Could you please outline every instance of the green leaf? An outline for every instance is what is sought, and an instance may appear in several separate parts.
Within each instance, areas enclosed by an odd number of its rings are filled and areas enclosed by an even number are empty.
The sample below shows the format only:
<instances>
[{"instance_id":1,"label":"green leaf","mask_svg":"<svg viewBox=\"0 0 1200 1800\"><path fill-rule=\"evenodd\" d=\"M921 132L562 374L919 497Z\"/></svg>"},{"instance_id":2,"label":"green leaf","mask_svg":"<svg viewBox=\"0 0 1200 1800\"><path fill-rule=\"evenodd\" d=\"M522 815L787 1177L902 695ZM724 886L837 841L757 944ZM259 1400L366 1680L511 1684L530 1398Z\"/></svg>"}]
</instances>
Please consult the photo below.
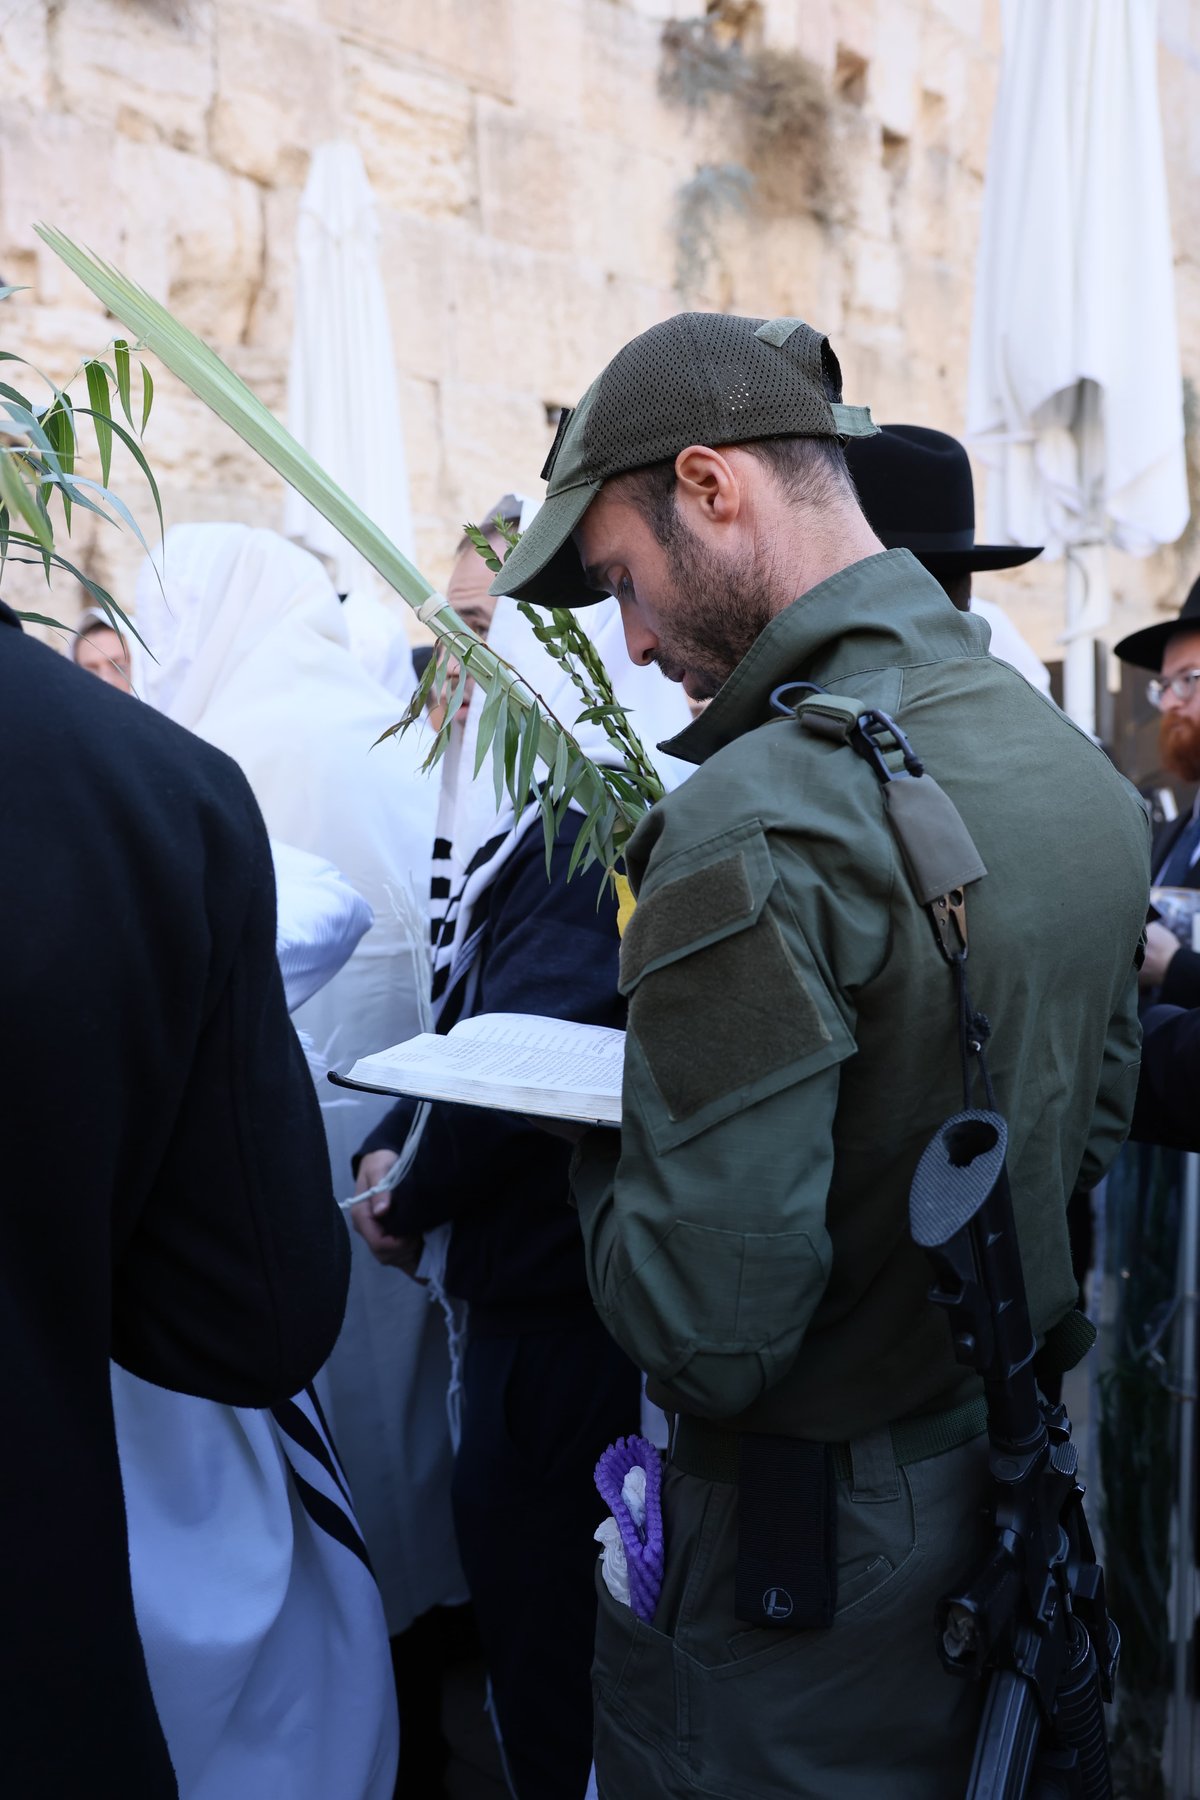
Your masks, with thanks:
<instances>
[{"instance_id":1,"label":"green leaf","mask_svg":"<svg viewBox=\"0 0 1200 1800\"><path fill-rule=\"evenodd\" d=\"M551 771L551 786L554 791L556 798L560 798L565 790L570 762L570 744L564 735L558 742Z\"/></svg>"},{"instance_id":2,"label":"green leaf","mask_svg":"<svg viewBox=\"0 0 1200 1800\"><path fill-rule=\"evenodd\" d=\"M16 466L17 454L0 446L0 502L8 511L11 517L24 519L32 535L45 552L53 549L53 533L43 508L39 506L35 495L26 484Z\"/></svg>"},{"instance_id":3,"label":"green leaf","mask_svg":"<svg viewBox=\"0 0 1200 1800\"><path fill-rule=\"evenodd\" d=\"M157 483L145 455L136 439L115 420L110 417L107 426L111 441L111 434L115 433L134 458L149 486L155 506L158 520L160 539L164 534L165 529L161 499ZM98 443L102 422L90 408L74 407L75 415L93 417L96 430ZM107 491L107 479L101 482Z\"/></svg>"},{"instance_id":4,"label":"green leaf","mask_svg":"<svg viewBox=\"0 0 1200 1800\"><path fill-rule=\"evenodd\" d=\"M475 777L479 775L496 731L506 699L505 688L498 682L488 694L479 723L474 770Z\"/></svg>"},{"instance_id":5,"label":"green leaf","mask_svg":"<svg viewBox=\"0 0 1200 1800\"><path fill-rule=\"evenodd\" d=\"M128 342L122 338L114 342L114 355L116 370L116 380L120 402L131 429L135 429L131 406L131 387L130 350Z\"/></svg>"},{"instance_id":6,"label":"green leaf","mask_svg":"<svg viewBox=\"0 0 1200 1800\"><path fill-rule=\"evenodd\" d=\"M463 528L466 537L492 572L499 573L502 568L502 563L484 533L479 527L468 523Z\"/></svg>"},{"instance_id":7,"label":"green leaf","mask_svg":"<svg viewBox=\"0 0 1200 1800\"><path fill-rule=\"evenodd\" d=\"M512 795L514 806L518 812L522 810L530 793L537 757L540 720L536 714L528 713L522 720L520 750L517 765L516 779Z\"/></svg>"},{"instance_id":8,"label":"green leaf","mask_svg":"<svg viewBox=\"0 0 1200 1800\"><path fill-rule=\"evenodd\" d=\"M0 286L0 301L6 300L14 294L23 291L29 291L27 286L13 285Z\"/></svg>"},{"instance_id":9,"label":"green leaf","mask_svg":"<svg viewBox=\"0 0 1200 1800\"><path fill-rule=\"evenodd\" d=\"M543 787L540 791L539 796L544 838L546 872L548 879L551 873L553 852L556 835L556 818L548 787Z\"/></svg>"},{"instance_id":10,"label":"green leaf","mask_svg":"<svg viewBox=\"0 0 1200 1800\"><path fill-rule=\"evenodd\" d=\"M141 434L144 435L149 419L153 402L154 386L150 370L143 361L141 365L142 389L142 411Z\"/></svg>"},{"instance_id":11,"label":"green leaf","mask_svg":"<svg viewBox=\"0 0 1200 1800\"><path fill-rule=\"evenodd\" d=\"M93 358L85 364L86 380L90 404L90 413L94 420L95 433L100 460L102 485L108 486L111 465L112 447L112 429L109 387L102 368Z\"/></svg>"}]
</instances>

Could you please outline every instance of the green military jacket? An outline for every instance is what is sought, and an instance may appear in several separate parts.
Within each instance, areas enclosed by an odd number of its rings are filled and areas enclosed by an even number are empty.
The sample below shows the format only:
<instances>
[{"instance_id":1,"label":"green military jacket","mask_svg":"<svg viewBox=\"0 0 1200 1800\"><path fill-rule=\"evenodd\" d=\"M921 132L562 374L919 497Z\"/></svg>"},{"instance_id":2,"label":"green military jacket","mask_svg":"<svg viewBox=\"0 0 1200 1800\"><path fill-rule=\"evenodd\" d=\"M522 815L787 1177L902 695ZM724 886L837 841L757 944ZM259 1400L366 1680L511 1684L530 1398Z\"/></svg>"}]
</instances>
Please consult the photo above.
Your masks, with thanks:
<instances>
[{"instance_id":1,"label":"green military jacket","mask_svg":"<svg viewBox=\"0 0 1200 1800\"><path fill-rule=\"evenodd\" d=\"M979 1379L954 1361L945 1315L929 1303L930 1266L908 1236L907 1201L915 1164L939 1125L962 1105L952 974L912 891L875 775L854 752L771 713L774 687L801 678L892 713L960 812L988 871L968 892L970 994L992 1022L989 1064L1009 1130L1009 1166L1033 1326L1044 1335L1074 1304L1065 1204L1073 1187L1100 1179L1128 1130L1139 1063L1135 962L1148 901L1148 826L1141 800L1086 736L988 649L987 625L958 611L908 551L889 551L846 568L775 617L699 720L665 747L700 768L638 827L626 857L639 905L623 940L621 984L630 1001L621 1133L593 1131L578 1148L573 1174L593 1297L608 1328L650 1377L650 1394L668 1409L831 1442L971 1398Z\"/></svg>"}]
</instances>

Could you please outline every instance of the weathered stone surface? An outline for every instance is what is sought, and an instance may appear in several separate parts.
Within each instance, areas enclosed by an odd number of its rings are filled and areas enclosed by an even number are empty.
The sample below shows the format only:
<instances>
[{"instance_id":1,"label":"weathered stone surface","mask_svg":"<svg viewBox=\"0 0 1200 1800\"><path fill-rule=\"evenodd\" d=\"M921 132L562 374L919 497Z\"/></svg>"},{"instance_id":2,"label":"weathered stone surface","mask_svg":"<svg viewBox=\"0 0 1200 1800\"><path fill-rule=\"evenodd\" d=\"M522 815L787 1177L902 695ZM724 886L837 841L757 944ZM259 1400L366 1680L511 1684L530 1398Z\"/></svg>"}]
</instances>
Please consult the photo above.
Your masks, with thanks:
<instances>
[{"instance_id":1,"label":"weathered stone surface","mask_svg":"<svg viewBox=\"0 0 1200 1800\"><path fill-rule=\"evenodd\" d=\"M315 144L347 136L361 147L379 204L381 264L389 301L409 460L419 560L443 580L462 520L514 483L535 489L556 406L573 401L623 341L685 303L680 279L681 194L708 169L750 156L744 120L733 103L687 108L660 93L665 22L704 15L706 0L241 0L24 0L0 36L0 279L32 286L4 310L5 341L63 378L118 329L32 234L43 217L93 245L162 297L236 365L268 404L283 413L293 309L297 202ZM831 191L820 219L786 158L743 208L717 203L705 218L687 302L757 312L799 312L830 333L843 364L847 397L872 403L878 415L962 429L975 255L1000 52L1001 0L763 0L762 42L815 63L831 86ZM164 374L148 443L170 518L280 518L280 483L232 434ZM1200 377L1200 64L1200 0L1160 0L1160 78L1184 372ZM1062 568L1038 564L990 585L1045 654L1053 654L1062 598ZM1194 546L1140 563L1114 559L1115 604L1122 629L1179 593ZM79 551L128 593L140 554L133 542L79 524ZM10 571L5 586L38 589L36 572ZM141 511L138 482L118 461L115 473Z\"/></svg>"},{"instance_id":2,"label":"weathered stone surface","mask_svg":"<svg viewBox=\"0 0 1200 1800\"><path fill-rule=\"evenodd\" d=\"M468 86L511 98L517 73L513 62L511 0L391 0L322 0L322 16L341 33L389 56L396 55L443 70Z\"/></svg>"},{"instance_id":3,"label":"weathered stone surface","mask_svg":"<svg viewBox=\"0 0 1200 1800\"><path fill-rule=\"evenodd\" d=\"M211 149L227 168L263 183L302 183L312 146L339 133L343 116L340 87L340 43L335 33L261 6L246 6L242 0L216 0L216 47L217 89L210 117Z\"/></svg>"},{"instance_id":4,"label":"weathered stone surface","mask_svg":"<svg viewBox=\"0 0 1200 1800\"><path fill-rule=\"evenodd\" d=\"M21 107L40 111L50 104L49 81L51 67L48 14L42 6L22 8L19 14L9 12L0 26L0 93L4 98L5 109Z\"/></svg>"},{"instance_id":5,"label":"weathered stone surface","mask_svg":"<svg viewBox=\"0 0 1200 1800\"><path fill-rule=\"evenodd\" d=\"M177 8L137 5L131 0L86 0L86 4L54 9L49 16L56 106L78 118L104 121L130 136L155 139L189 150L203 150L206 142L206 116L215 94L212 49L213 0L191 0ZM32 15L46 10L39 5L23 9Z\"/></svg>"},{"instance_id":6,"label":"weathered stone surface","mask_svg":"<svg viewBox=\"0 0 1200 1800\"><path fill-rule=\"evenodd\" d=\"M465 214L475 204L474 105L471 90L443 76L386 62L354 44L345 53L346 113L354 122L356 136L379 206L440 219Z\"/></svg>"}]
</instances>

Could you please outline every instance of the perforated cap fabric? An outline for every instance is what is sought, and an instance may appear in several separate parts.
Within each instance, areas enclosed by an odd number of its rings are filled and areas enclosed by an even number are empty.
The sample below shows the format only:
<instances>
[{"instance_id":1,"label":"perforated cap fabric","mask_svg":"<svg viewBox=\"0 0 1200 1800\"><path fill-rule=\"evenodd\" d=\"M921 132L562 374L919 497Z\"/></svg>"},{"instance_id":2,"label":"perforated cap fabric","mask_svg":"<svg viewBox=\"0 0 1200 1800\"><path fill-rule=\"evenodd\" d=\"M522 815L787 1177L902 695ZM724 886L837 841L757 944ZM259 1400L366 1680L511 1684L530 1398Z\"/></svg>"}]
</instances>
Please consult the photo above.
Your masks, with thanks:
<instances>
[{"instance_id":1,"label":"perforated cap fabric","mask_svg":"<svg viewBox=\"0 0 1200 1800\"><path fill-rule=\"evenodd\" d=\"M827 339L802 320L789 317L772 321L710 313L683 313L649 329L619 351L573 411L564 414L542 476L548 482L546 502L493 584L492 593L513 595L547 605L579 606L604 597L584 584L582 567L570 536L605 479L675 457L690 444L725 445L786 436L836 439L875 434L867 409L841 405L841 370Z\"/></svg>"}]
</instances>

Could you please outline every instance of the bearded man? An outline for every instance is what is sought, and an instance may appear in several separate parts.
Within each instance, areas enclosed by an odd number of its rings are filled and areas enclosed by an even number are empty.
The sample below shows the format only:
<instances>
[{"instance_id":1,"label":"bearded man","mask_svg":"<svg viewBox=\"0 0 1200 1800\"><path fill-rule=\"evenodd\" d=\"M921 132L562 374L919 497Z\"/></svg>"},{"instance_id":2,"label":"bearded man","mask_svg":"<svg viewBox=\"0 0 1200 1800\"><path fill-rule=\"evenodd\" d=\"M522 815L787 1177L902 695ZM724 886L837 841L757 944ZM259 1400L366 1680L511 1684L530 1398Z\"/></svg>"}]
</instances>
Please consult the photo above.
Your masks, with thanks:
<instances>
[{"instance_id":1,"label":"bearded man","mask_svg":"<svg viewBox=\"0 0 1200 1800\"><path fill-rule=\"evenodd\" d=\"M652 1620L637 1617L597 1580L596 1775L603 1800L720 1796L724 1800L941 1800L966 1785L981 1691L942 1672L934 1640L934 1606L987 1547L987 1416L978 1378L956 1362L946 1322L927 1299L931 1271L908 1233L908 1194L919 1156L962 1096L953 981L906 869L871 765L791 714L803 683L892 716L959 810L988 870L969 890L971 997L991 1017L990 1071L1009 1127L1009 1168L1033 1326L1049 1334L1077 1298L1067 1241L1066 1195L1098 1181L1126 1133L1138 1068L1135 971L1147 891L1147 827L1138 798L1093 743L987 650L987 633L906 550L885 551L857 504L841 441L874 429L864 409L842 406L840 368L826 339L803 322L685 314L654 327L621 350L562 424L547 467L547 500L492 587L536 602L580 606L616 594L630 652L711 704L669 747L698 770L643 821L626 854L639 905L622 943L621 988L630 997L621 1130L586 1133L571 1169L593 1300L675 1423L662 1492L665 1573Z\"/></svg>"},{"instance_id":2,"label":"bearded man","mask_svg":"<svg viewBox=\"0 0 1200 1800\"><path fill-rule=\"evenodd\" d=\"M1129 665L1153 672L1147 689L1150 700L1160 711L1159 745L1162 769L1189 784L1200 784L1200 579L1193 584L1176 619L1150 626L1128 636L1115 646L1115 654ZM1142 987L1159 989L1158 1000L1164 1004L1185 1007L1200 1005L1200 955L1185 946L1162 923L1152 922L1147 928L1147 951L1140 978ZM1190 807L1160 829L1152 846L1151 865L1155 887L1200 888L1200 787Z\"/></svg>"}]
</instances>

